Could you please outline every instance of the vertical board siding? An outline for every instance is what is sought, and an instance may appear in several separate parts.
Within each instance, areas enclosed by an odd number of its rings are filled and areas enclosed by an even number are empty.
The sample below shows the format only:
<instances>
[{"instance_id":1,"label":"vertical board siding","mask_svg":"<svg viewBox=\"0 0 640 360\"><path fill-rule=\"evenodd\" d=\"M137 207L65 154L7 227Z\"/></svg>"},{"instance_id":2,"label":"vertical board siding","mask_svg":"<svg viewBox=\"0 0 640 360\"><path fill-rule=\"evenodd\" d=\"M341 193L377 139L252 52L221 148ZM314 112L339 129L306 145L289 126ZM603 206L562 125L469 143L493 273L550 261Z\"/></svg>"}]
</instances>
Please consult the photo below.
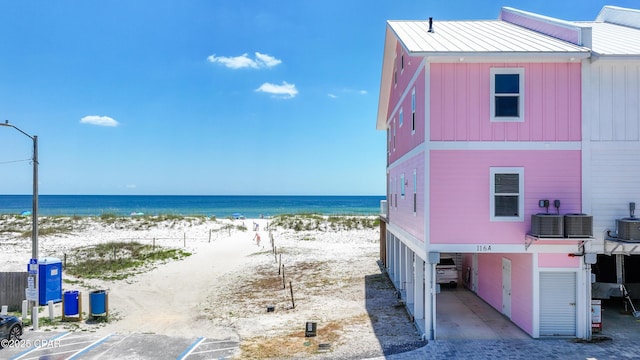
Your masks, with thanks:
<instances>
[{"instance_id":1,"label":"vertical board siding","mask_svg":"<svg viewBox=\"0 0 640 360\"><path fill-rule=\"evenodd\" d=\"M25 299L25 290L27 287L27 272L0 272L0 290L0 305L7 305L10 311L15 311L21 308L22 301Z\"/></svg>"},{"instance_id":2,"label":"vertical board siding","mask_svg":"<svg viewBox=\"0 0 640 360\"><path fill-rule=\"evenodd\" d=\"M581 211L581 151L483 151L443 150L430 152L431 178L430 203L430 242L442 244L521 244L524 240L524 234L530 230L530 216L542 211L538 206L538 199L561 200L561 213L573 213ZM489 180L490 167L524 167L524 200L524 222L508 222L490 221L490 195Z\"/></svg>"},{"instance_id":3,"label":"vertical board siding","mask_svg":"<svg viewBox=\"0 0 640 360\"><path fill-rule=\"evenodd\" d=\"M587 107L592 115L591 132L591 141L640 141L640 65L636 63L612 62L593 63L590 75L591 88L587 89L588 97Z\"/></svg>"},{"instance_id":4,"label":"vertical board siding","mask_svg":"<svg viewBox=\"0 0 640 360\"><path fill-rule=\"evenodd\" d=\"M430 83L431 99L431 140L436 141L580 141L581 135L581 65L577 63L527 63L519 64L431 63ZM490 71L491 67L519 67L525 69L524 85L525 117L524 122L490 122L490 83Z\"/></svg>"},{"instance_id":5,"label":"vertical board siding","mask_svg":"<svg viewBox=\"0 0 640 360\"><path fill-rule=\"evenodd\" d=\"M640 169L640 143L594 143L591 152L591 211L593 216L595 240L592 245L602 246L605 230L616 230L616 219L624 218L629 216L629 202L635 202L640 205L640 180L638 176L638 169Z\"/></svg>"}]
</instances>

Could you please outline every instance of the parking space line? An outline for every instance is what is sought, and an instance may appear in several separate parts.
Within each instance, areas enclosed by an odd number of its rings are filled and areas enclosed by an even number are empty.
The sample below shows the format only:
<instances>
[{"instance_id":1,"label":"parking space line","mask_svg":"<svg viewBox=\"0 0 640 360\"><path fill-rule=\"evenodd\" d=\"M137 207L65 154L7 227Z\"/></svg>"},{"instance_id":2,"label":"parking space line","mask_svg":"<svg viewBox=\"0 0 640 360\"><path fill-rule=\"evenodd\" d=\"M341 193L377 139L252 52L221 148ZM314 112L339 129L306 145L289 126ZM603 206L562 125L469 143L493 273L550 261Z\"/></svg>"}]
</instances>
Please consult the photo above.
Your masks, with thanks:
<instances>
[{"instance_id":1,"label":"parking space line","mask_svg":"<svg viewBox=\"0 0 640 360\"><path fill-rule=\"evenodd\" d=\"M38 346L33 346L30 348L18 354L11 358L9 359L12 360L17 360L22 358L30 353L35 351L39 349L40 347L44 346L44 342ZM61 338L70 334L70 332L67 332L56 335L48 340L47 339L47 343L56 340L61 339Z\"/></svg>"},{"instance_id":2,"label":"parking space line","mask_svg":"<svg viewBox=\"0 0 640 360\"><path fill-rule=\"evenodd\" d=\"M235 349L239 348L236 346L237 347L220 348L208 350L204 350L195 352L191 352L191 354L195 355L196 354L200 354L213 352L224 351Z\"/></svg>"},{"instance_id":3,"label":"parking space line","mask_svg":"<svg viewBox=\"0 0 640 360\"><path fill-rule=\"evenodd\" d=\"M177 360L181 360L184 359L192 353L198 345L199 346L205 339L205 337L200 337L192 344L186 349L178 356Z\"/></svg>"},{"instance_id":4,"label":"parking space line","mask_svg":"<svg viewBox=\"0 0 640 360\"><path fill-rule=\"evenodd\" d=\"M110 338L113 334L110 334L106 336L93 343L82 349L67 359L68 360L76 359L80 357L80 356L98 346L105 341Z\"/></svg>"}]
</instances>

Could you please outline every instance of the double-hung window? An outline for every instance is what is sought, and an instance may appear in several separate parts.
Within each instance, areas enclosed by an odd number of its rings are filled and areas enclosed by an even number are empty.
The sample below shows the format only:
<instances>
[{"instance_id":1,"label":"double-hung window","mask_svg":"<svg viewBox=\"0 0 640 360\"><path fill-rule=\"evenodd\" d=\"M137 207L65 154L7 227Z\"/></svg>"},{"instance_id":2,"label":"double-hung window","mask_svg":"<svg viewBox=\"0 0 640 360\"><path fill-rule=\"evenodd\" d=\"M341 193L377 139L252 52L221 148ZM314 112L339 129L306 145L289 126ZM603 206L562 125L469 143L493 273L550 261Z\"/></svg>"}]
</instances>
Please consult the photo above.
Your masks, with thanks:
<instances>
[{"instance_id":1,"label":"double-hung window","mask_svg":"<svg viewBox=\"0 0 640 360\"><path fill-rule=\"evenodd\" d=\"M490 170L490 221L524 221L524 168L518 167L492 167Z\"/></svg>"},{"instance_id":2,"label":"double-hung window","mask_svg":"<svg viewBox=\"0 0 640 360\"><path fill-rule=\"evenodd\" d=\"M490 105L491 117L491 121L500 122L520 122L524 121L524 68L491 68L490 72L491 80L491 101Z\"/></svg>"}]
</instances>

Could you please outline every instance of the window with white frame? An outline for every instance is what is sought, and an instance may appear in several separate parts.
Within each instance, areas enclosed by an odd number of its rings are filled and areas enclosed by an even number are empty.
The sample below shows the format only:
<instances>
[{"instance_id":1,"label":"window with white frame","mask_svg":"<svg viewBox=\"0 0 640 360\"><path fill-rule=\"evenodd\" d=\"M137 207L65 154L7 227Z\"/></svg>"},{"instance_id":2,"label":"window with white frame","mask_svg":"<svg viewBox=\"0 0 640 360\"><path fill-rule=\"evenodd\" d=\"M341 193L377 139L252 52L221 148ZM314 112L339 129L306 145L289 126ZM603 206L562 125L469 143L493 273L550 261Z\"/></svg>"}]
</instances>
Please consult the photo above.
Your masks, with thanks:
<instances>
[{"instance_id":1,"label":"window with white frame","mask_svg":"<svg viewBox=\"0 0 640 360\"><path fill-rule=\"evenodd\" d=\"M404 198L405 196L405 175L403 172L401 175L401 194L401 198Z\"/></svg>"},{"instance_id":2,"label":"window with white frame","mask_svg":"<svg viewBox=\"0 0 640 360\"><path fill-rule=\"evenodd\" d=\"M412 121L411 119L412 125L412 134L416 133L415 132L415 127L416 107L416 102L415 87L412 91L411 99L412 103L411 108L412 106Z\"/></svg>"},{"instance_id":3,"label":"window with white frame","mask_svg":"<svg viewBox=\"0 0 640 360\"><path fill-rule=\"evenodd\" d=\"M490 170L490 221L524 221L524 168L520 167L492 167Z\"/></svg>"},{"instance_id":4,"label":"window with white frame","mask_svg":"<svg viewBox=\"0 0 640 360\"><path fill-rule=\"evenodd\" d=\"M524 121L524 68L491 68L490 72L491 80L491 101L490 105L491 117L491 121L500 122L519 122Z\"/></svg>"},{"instance_id":5,"label":"window with white frame","mask_svg":"<svg viewBox=\"0 0 640 360\"><path fill-rule=\"evenodd\" d=\"M399 111L399 127L402 127L403 123L403 108L401 107Z\"/></svg>"}]
</instances>

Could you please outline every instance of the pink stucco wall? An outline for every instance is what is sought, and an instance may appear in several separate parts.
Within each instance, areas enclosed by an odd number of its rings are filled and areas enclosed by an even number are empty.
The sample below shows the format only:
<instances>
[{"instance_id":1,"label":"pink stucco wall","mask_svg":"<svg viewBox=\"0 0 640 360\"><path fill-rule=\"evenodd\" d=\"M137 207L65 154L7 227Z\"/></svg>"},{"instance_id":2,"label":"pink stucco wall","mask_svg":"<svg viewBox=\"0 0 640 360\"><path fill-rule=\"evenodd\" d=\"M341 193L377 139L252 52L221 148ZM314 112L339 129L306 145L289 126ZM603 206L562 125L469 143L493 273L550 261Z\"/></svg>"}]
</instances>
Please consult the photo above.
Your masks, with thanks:
<instances>
[{"instance_id":1,"label":"pink stucco wall","mask_svg":"<svg viewBox=\"0 0 640 360\"><path fill-rule=\"evenodd\" d=\"M430 121L431 140L437 141L581 141L581 64L565 63L524 63L520 64L450 63L441 64L431 64L430 77L431 104ZM524 68L525 73L524 78L524 122L490 122L491 85L490 72L491 67L513 67Z\"/></svg>"},{"instance_id":2,"label":"pink stucco wall","mask_svg":"<svg viewBox=\"0 0 640 360\"><path fill-rule=\"evenodd\" d=\"M422 152L409 159L401 164L390 169L389 173L389 177L396 179L393 187L390 192L390 197L388 201L389 220L395 225L398 225L421 241L424 241L424 210L425 192L424 188L425 180L425 162L424 153ZM415 169L417 177L417 190L416 194L417 200L417 211L413 213L413 194L414 184L413 175ZM401 197L401 185L400 180L403 172L405 176L405 196ZM397 197L397 206L395 200Z\"/></svg>"},{"instance_id":3,"label":"pink stucco wall","mask_svg":"<svg viewBox=\"0 0 640 360\"><path fill-rule=\"evenodd\" d=\"M431 176L430 203L430 243L468 244L522 244L526 233L530 230L530 216L543 211L538 206L538 199L561 200L561 213L575 213L581 211L581 151L525 151L477 150L473 151L457 150L430 151ZM490 167L524 167L524 222L504 222L490 221Z\"/></svg>"},{"instance_id":4,"label":"pink stucco wall","mask_svg":"<svg viewBox=\"0 0 640 360\"><path fill-rule=\"evenodd\" d=\"M502 257L511 260L511 320L526 332L533 335L533 255L529 253L522 254L478 254L478 295L493 307L501 312L503 299L502 288Z\"/></svg>"}]
</instances>

